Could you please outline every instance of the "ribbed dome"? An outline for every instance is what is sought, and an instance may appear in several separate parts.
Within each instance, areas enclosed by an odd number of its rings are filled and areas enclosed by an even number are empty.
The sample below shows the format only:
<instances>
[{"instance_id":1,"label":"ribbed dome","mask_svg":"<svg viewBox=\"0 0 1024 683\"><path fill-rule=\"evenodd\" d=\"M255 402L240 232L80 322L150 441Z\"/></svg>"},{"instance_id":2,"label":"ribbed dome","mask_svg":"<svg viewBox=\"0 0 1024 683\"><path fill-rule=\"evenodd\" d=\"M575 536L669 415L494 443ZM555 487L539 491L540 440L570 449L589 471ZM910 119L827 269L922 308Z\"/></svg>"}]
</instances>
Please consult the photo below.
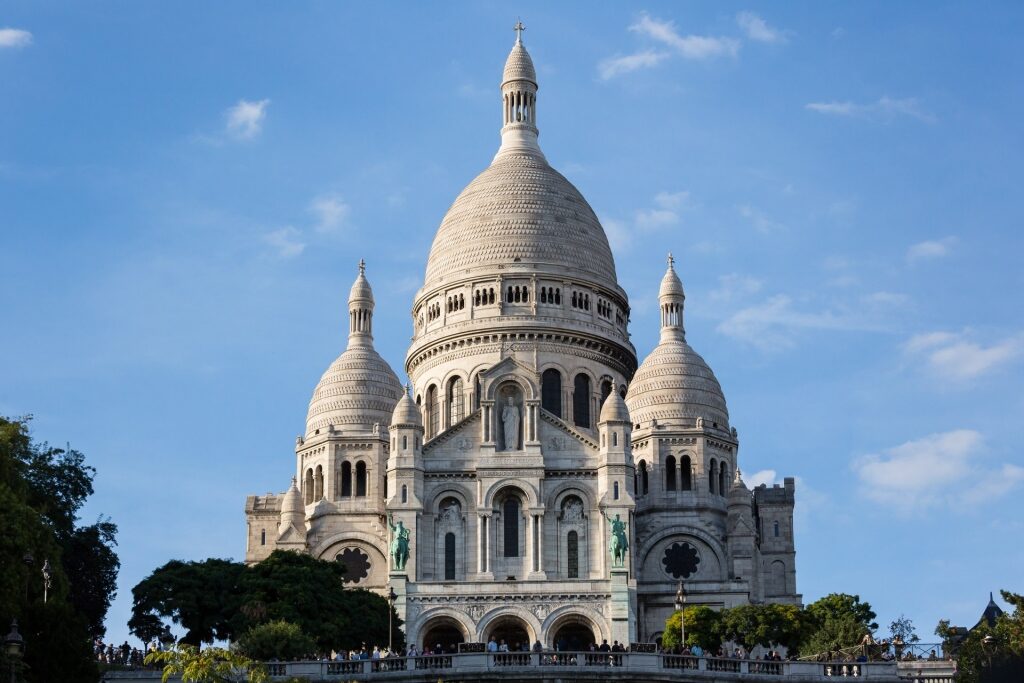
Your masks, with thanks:
<instances>
[{"instance_id":1,"label":"ribbed dome","mask_svg":"<svg viewBox=\"0 0 1024 683\"><path fill-rule=\"evenodd\" d=\"M728 413L724 396L718 381L702 357L681 339L670 339L659 344L641 364L630 385L625 398L633 423L646 427L652 419L684 427L693 427L697 418L702 418L708 428L717 423L719 429L728 430Z\"/></svg>"},{"instance_id":2,"label":"ribbed dome","mask_svg":"<svg viewBox=\"0 0 1024 683\"><path fill-rule=\"evenodd\" d=\"M411 397L407 384L405 390L395 407L392 416L390 424L397 426L405 426L422 427L422 418L417 406Z\"/></svg>"},{"instance_id":3,"label":"ribbed dome","mask_svg":"<svg viewBox=\"0 0 1024 683\"><path fill-rule=\"evenodd\" d=\"M659 291L659 298L669 296L685 296L683 287L680 279L672 266L674 260L669 253L669 266L662 280Z\"/></svg>"},{"instance_id":4,"label":"ribbed dome","mask_svg":"<svg viewBox=\"0 0 1024 683\"><path fill-rule=\"evenodd\" d=\"M496 271L513 263L536 264L535 270L561 274L577 272L613 290L618 290L614 261L605 233L591 207L576 188L539 155L527 153L507 153L501 155L463 190L449 209L437 233L428 258L424 289L429 290L441 283L466 274L468 270Z\"/></svg>"},{"instance_id":5,"label":"ribbed dome","mask_svg":"<svg viewBox=\"0 0 1024 683\"><path fill-rule=\"evenodd\" d=\"M394 407L403 393L399 380L391 368L372 347L367 345L348 348L334 361L321 378L313 394L307 416L306 437L311 437L320 429L322 434L330 424L344 430L370 431L375 423L380 423L382 431L389 425Z\"/></svg>"},{"instance_id":6,"label":"ribbed dome","mask_svg":"<svg viewBox=\"0 0 1024 683\"><path fill-rule=\"evenodd\" d=\"M599 422L630 422L630 415L626 404L614 383L611 391L605 400L600 411Z\"/></svg>"},{"instance_id":7,"label":"ribbed dome","mask_svg":"<svg viewBox=\"0 0 1024 683\"><path fill-rule=\"evenodd\" d=\"M349 299L350 304L366 302L373 303L374 299L370 285L365 275L365 262L360 259L359 266L359 272L350 290Z\"/></svg>"},{"instance_id":8,"label":"ribbed dome","mask_svg":"<svg viewBox=\"0 0 1024 683\"><path fill-rule=\"evenodd\" d=\"M521 42L517 42L508 57L503 72L502 85L510 81L521 80L525 80L537 85L536 72L531 57Z\"/></svg>"}]
</instances>

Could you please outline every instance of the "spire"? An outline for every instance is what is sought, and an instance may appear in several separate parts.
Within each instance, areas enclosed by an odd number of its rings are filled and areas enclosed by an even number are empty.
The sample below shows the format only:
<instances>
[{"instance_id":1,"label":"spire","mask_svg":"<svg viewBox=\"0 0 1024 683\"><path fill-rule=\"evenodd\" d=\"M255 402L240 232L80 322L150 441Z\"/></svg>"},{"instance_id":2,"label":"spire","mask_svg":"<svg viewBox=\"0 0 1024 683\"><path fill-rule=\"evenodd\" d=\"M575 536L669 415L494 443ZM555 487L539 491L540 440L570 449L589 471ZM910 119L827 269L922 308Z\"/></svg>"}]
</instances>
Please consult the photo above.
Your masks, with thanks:
<instances>
[{"instance_id":1,"label":"spire","mask_svg":"<svg viewBox=\"0 0 1024 683\"><path fill-rule=\"evenodd\" d=\"M374 307L374 300L371 287L365 276L365 261L361 258L358 264L358 274L351 288L348 302L350 323L349 338L349 347L372 345L372 315Z\"/></svg>"},{"instance_id":2,"label":"spire","mask_svg":"<svg viewBox=\"0 0 1024 683\"><path fill-rule=\"evenodd\" d=\"M502 143L496 158L507 152L529 153L543 157L537 142L538 131L537 127L536 104L538 86L535 69L531 58L522 41L522 32L526 29L520 20L513 27L516 33L516 40L506 61L501 84L502 104L503 111Z\"/></svg>"},{"instance_id":3,"label":"spire","mask_svg":"<svg viewBox=\"0 0 1024 683\"><path fill-rule=\"evenodd\" d=\"M682 284L674 268L675 259L670 252L667 258L667 269L660 286L659 293L659 300L661 311L661 342L674 340L685 341L685 332L683 318L685 295Z\"/></svg>"}]
</instances>

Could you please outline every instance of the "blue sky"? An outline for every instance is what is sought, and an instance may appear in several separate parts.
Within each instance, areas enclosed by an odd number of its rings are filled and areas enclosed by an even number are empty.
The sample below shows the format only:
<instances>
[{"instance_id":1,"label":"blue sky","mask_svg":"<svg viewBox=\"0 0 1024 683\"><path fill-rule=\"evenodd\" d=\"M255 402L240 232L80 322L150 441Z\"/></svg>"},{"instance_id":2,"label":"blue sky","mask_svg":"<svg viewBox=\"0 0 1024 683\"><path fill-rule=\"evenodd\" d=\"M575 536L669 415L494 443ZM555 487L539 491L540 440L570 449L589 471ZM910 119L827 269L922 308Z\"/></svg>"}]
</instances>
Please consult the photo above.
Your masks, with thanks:
<instances>
[{"instance_id":1,"label":"blue sky","mask_svg":"<svg viewBox=\"0 0 1024 683\"><path fill-rule=\"evenodd\" d=\"M453 197L489 162L498 144L500 74L518 14L538 70L541 143L550 161L581 189L605 224L633 310L631 331L641 357L657 342L656 294L666 251L673 251L687 292L687 338L717 372L741 438L740 463L749 483L798 476L798 586L808 602L832 591L856 592L876 606L882 625L904 612L927 642L939 617L973 625L993 589L1024 591L1024 456L1024 284L1021 188L1024 55L1017 36L1024 14L1020 3L817 3L475 4L61 3L13 0L0 9L0 271L6 322L0 341L0 415L35 414L35 437L81 449L99 472L84 521L109 514L120 527L121 589L107 620L111 639L125 638L132 585L169 558L244 557L244 495L286 489L309 397L321 373L345 345L345 297L362 256L377 297L376 346L400 374L411 329L409 310L435 230Z\"/></svg>"}]
</instances>

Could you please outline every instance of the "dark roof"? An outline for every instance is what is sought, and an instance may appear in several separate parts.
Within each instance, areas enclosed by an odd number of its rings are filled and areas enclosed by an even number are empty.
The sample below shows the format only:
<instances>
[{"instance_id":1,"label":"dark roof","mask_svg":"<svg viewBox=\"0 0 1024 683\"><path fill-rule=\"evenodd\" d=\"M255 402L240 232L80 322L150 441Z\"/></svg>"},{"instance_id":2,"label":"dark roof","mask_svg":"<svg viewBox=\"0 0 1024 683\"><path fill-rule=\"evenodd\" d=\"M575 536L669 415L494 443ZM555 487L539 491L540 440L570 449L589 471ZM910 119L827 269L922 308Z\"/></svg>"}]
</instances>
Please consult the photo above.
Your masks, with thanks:
<instances>
[{"instance_id":1,"label":"dark roof","mask_svg":"<svg viewBox=\"0 0 1024 683\"><path fill-rule=\"evenodd\" d=\"M981 617L975 627L976 628L984 622L988 624L991 627L995 626L996 620L1005 612L994 602L993 595L990 591L990 599Z\"/></svg>"}]
</instances>

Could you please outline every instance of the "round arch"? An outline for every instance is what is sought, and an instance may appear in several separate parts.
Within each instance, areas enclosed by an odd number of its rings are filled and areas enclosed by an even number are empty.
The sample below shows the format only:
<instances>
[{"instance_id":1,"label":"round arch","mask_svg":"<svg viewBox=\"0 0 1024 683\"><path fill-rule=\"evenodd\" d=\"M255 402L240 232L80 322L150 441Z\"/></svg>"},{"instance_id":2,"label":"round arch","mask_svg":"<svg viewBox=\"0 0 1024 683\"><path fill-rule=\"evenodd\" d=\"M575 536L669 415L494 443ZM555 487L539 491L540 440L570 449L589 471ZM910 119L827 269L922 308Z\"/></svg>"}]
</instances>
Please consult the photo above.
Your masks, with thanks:
<instances>
[{"instance_id":1,"label":"round arch","mask_svg":"<svg viewBox=\"0 0 1024 683\"><path fill-rule=\"evenodd\" d=\"M566 497L570 495L575 495L581 498L586 509L589 510L594 507L594 495L584 487L580 486L578 482L570 481L563 481L553 487L547 496L546 503L547 509L555 511L560 510L561 505Z\"/></svg>"},{"instance_id":2,"label":"round arch","mask_svg":"<svg viewBox=\"0 0 1024 683\"><path fill-rule=\"evenodd\" d=\"M457 630L464 643L471 640L474 633L474 628L472 623L464 613L448 608L435 608L421 614L415 631L408 640L416 643L423 648L434 647L437 643L431 643L425 639L430 636L431 629L441 626Z\"/></svg>"},{"instance_id":3,"label":"round arch","mask_svg":"<svg viewBox=\"0 0 1024 683\"><path fill-rule=\"evenodd\" d=\"M483 498L482 509L489 509L493 507L498 496L507 489L514 489L520 492L525 499L525 503L530 507L535 508L539 506L539 497L534 487L526 481L516 478L504 478L491 485L484 493Z\"/></svg>"},{"instance_id":4,"label":"round arch","mask_svg":"<svg viewBox=\"0 0 1024 683\"><path fill-rule=\"evenodd\" d=\"M596 644L600 644L601 640L611 640L611 633L604 620L592 610L573 605L566 605L552 611L545 620L543 626L547 646L553 647L556 643L555 636L562 627L571 624L582 624L588 627L591 631Z\"/></svg>"},{"instance_id":5,"label":"round arch","mask_svg":"<svg viewBox=\"0 0 1024 683\"><path fill-rule=\"evenodd\" d=\"M441 501L448 497L455 498L460 504L465 513L473 508L470 504L472 498L471 494L454 484L450 484L439 489L431 494L429 498L425 499L423 508L425 512L436 513Z\"/></svg>"},{"instance_id":6,"label":"round arch","mask_svg":"<svg viewBox=\"0 0 1024 683\"><path fill-rule=\"evenodd\" d=\"M485 615L479 622L477 628L479 642L488 642L493 634L500 640L497 634L503 631L507 633L512 632L517 628L521 629L528 646L539 639L542 628L540 623L532 613L524 608L516 606L506 606L492 611ZM509 643L510 649L513 643Z\"/></svg>"},{"instance_id":7,"label":"round arch","mask_svg":"<svg viewBox=\"0 0 1024 683\"><path fill-rule=\"evenodd\" d=\"M487 379L485 389L484 387L485 400L497 401L497 389L504 384L509 383L513 383L517 385L523 393L524 398L531 401L537 399L539 395L539 391L532 381L512 371L507 371L496 377Z\"/></svg>"},{"instance_id":8,"label":"round arch","mask_svg":"<svg viewBox=\"0 0 1024 683\"><path fill-rule=\"evenodd\" d=\"M676 527L662 530L647 539L637 553L638 567L647 567L648 556L662 541L674 536L683 539L687 537L698 539L708 547L715 556L724 578L728 566L723 549L719 541L704 531L691 527Z\"/></svg>"}]
</instances>

